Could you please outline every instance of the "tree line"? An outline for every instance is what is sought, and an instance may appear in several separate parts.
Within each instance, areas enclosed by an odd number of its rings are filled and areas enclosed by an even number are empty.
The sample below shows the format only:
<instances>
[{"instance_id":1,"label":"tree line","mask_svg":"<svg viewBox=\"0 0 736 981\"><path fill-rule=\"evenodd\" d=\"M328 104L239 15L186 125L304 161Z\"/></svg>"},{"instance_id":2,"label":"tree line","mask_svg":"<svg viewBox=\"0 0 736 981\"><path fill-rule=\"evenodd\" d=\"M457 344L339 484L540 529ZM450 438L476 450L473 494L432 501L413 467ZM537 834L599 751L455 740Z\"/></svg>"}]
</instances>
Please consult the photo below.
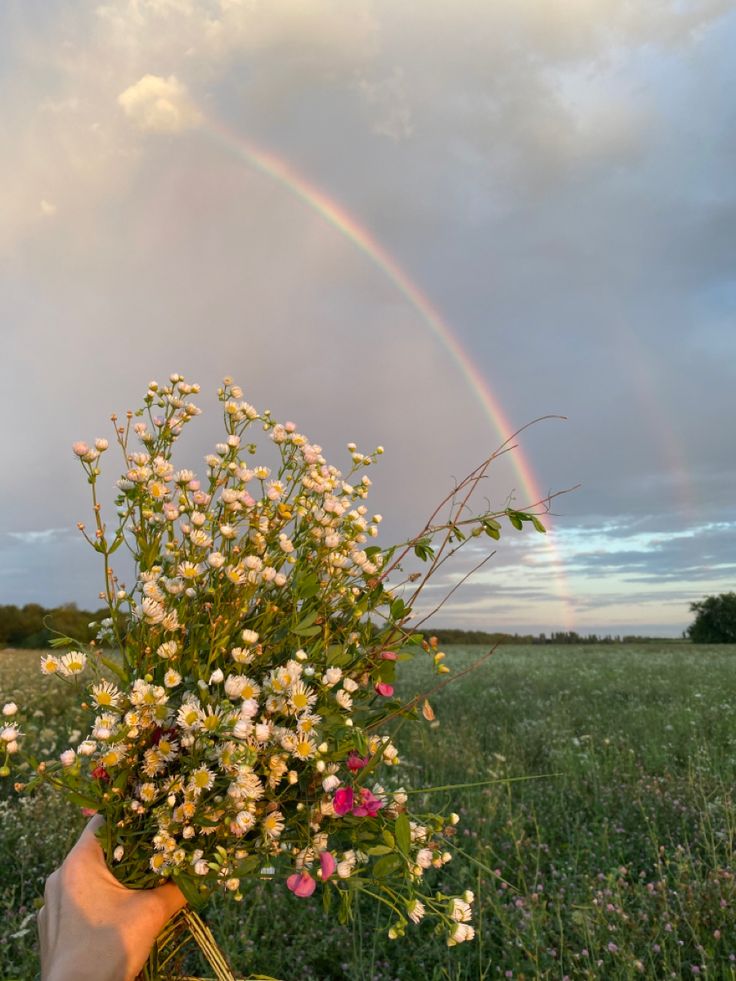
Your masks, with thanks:
<instances>
[{"instance_id":1,"label":"tree line","mask_svg":"<svg viewBox=\"0 0 736 981\"><path fill-rule=\"evenodd\" d=\"M108 611L104 608L93 611L80 610L75 603L65 603L52 609L31 602L21 607L14 605L0 605L0 649L9 647L36 649L48 647L53 637L62 634L84 643L92 639L93 632L89 625L106 617ZM436 636L440 644L526 645L535 644L603 644L655 642L662 639L631 634L619 635L580 634L575 631L558 631L549 633L525 634L451 628L437 628L424 631L427 636ZM692 603L690 609L696 615L694 620L682 637L695 643L736 643L736 593L730 592Z\"/></svg>"},{"instance_id":2,"label":"tree line","mask_svg":"<svg viewBox=\"0 0 736 981\"><path fill-rule=\"evenodd\" d=\"M528 634L492 632L451 628L438 628L425 631L429 635L436 636L440 644L477 644L492 645L496 644L519 645L613 644L644 643L662 641L661 638L630 634L622 635L580 634L574 631L560 631L548 633Z\"/></svg>"},{"instance_id":3,"label":"tree line","mask_svg":"<svg viewBox=\"0 0 736 981\"><path fill-rule=\"evenodd\" d=\"M62 634L84 643L92 639L93 633L88 624L108 616L106 609L91 611L79 610L75 603L68 603L52 608L46 608L38 604L30 603L21 607L13 605L0 605L0 648L26 648L37 649L49 647L53 637Z\"/></svg>"}]
</instances>

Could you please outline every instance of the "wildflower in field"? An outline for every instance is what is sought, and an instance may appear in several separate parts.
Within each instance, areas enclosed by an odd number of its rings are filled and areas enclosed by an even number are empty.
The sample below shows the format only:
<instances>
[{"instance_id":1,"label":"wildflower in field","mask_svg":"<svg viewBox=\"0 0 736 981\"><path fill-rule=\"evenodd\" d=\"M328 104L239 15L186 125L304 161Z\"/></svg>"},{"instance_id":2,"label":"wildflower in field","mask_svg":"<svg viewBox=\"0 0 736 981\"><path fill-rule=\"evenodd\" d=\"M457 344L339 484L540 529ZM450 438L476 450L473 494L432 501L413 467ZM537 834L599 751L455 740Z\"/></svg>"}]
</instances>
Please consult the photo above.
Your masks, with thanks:
<instances>
[{"instance_id":1,"label":"wildflower in field","mask_svg":"<svg viewBox=\"0 0 736 981\"><path fill-rule=\"evenodd\" d=\"M61 656L59 664L57 669L58 673L66 677L73 677L81 673L85 668L87 661L87 655L80 651L73 651Z\"/></svg>"},{"instance_id":2,"label":"wildflower in field","mask_svg":"<svg viewBox=\"0 0 736 981\"><path fill-rule=\"evenodd\" d=\"M19 727L15 724L11 724L3 727L0 731L0 738L6 745L15 742L20 738L21 734Z\"/></svg>"},{"instance_id":3,"label":"wildflower in field","mask_svg":"<svg viewBox=\"0 0 736 981\"><path fill-rule=\"evenodd\" d=\"M347 814L352 810L354 801L354 793L352 787L345 787L337 790L334 795L333 800L334 813L340 816Z\"/></svg>"},{"instance_id":4,"label":"wildflower in field","mask_svg":"<svg viewBox=\"0 0 736 981\"><path fill-rule=\"evenodd\" d=\"M425 905L419 899L413 899L407 906L407 914L414 924L419 923L424 916L426 911Z\"/></svg>"},{"instance_id":5,"label":"wildflower in field","mask_svg":"<svg viewBox=\"0 0 736 981\"><path fill-rule=\"evenodd\" d=\"M322 881L325 882L335 873L337 866L334 856L330 852L325 850L320 852L319 858L320 860L320 876Z\"/></svg>"},{"instance_id":6,"label":"wildflower in field","mask_svg":"<svg viewBox=\"0 0 736 981\"><path fill-rule=\"evenodd\" d=\"M126 758L127 752L127 748L125 744L120 743L109 746L101 756L100 761L106 770L118 765Z\"/></svg>"},{"instance_id":7,"label":"wildflower in field","mask_svg":"<svg viewBox=\"0 0 736 981\"><path fill-rule=\"evenodd\" d=\"M262 822L263 829L266 835L271 838L279 838L284 829L284 818L280 811L276 810L267 815Z\"/></svg>"},{"instance_id":8,"label":"wildflower in field","mask_svg":"<svg viewBox=\"0 0 736 981\"><path fill-rule=\"evenodd\" d=\"M472 940L475 935L474 929L466 923L461 922L456 925L448 937L447 942L447 946L454 946L460 943Z\"/></svg>"},{"instance_id":9,"label":"wildflower in field","mask_svg":"<svg viewBox=\"0 0 736 981\"><path fill-rule=\"evenodd\" d=\"M120 704L122 694L118 688L113 684L109 682L102 682L95 685L91 686L91 691L92 697L96 705L100 707L116 706Z\"/></svg>"},{"instance_id":10,"label":"wildflower in field","mask_svg":"<svg viewBox=\"0 0 736 981\"><path fill-rule=\"evenodd\" d=\"M362 787L360 790L360 800L358 804L351 809L354 816L368 816L375 817L379 810L385 806L385 801L380 798L375 796L368 788Z\"/></svg>"},{"instance_id":11,"label":"wildflower in field","mask_svg":"<svg viewBox=\"0 0 736 981\"><path fill-rule=\"evenodd\" d=\"M189 790L196 795L200 794L204 790L209 790L214 784L215 774L211 769L206 766L198 766L192 773L188 785Z\"/></svg>"},{"instance_id":12,"label":"wildflower in field","mask_svg":"<svg viewBox=\"0 0 736 981\"><path fill-rule=\"evenodd\" d=\"M313 894L316 888L316 880L310 875L308 871L304 870L301 872L295 873L287 878L287 887L299 898L307 898Z\"/></svg>"},{"instance_id":13,"label":"wildflower in field","mask_svg":"<svg viewBox=\"0 0 736 981\"><path fill-rule=\"evenodd\" d=\"M459 922L466 923L470 921L472 913L470 903L457 897L453 897L450 904L450 914L451 918Z\"/></svg>"}]
</instances>

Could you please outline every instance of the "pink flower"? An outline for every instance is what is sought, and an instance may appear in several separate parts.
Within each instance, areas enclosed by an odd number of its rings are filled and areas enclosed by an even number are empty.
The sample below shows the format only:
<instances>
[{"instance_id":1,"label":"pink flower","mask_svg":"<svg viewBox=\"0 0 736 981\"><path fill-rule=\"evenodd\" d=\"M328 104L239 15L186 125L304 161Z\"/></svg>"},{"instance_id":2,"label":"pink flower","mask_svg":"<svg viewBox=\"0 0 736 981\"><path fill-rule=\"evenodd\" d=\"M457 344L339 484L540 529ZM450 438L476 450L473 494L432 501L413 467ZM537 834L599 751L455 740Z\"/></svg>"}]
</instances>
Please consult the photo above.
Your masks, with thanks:
<instances>
[{"instance_id":1,"label":"pink flower","mask_svg":"<svg viewBox=\"0 0 736 981\"><path fill-rule=\"evenodd\" d=\"M332 854L328 851L324 851L320 853L320 863L323 882L327 881L336 869L336 861Z\"/></svg>"},{"instance_id":2,"label":"pink flower","mask_svg":"<svg viewBox=\"0 0 736 981\"><path fill-rule=\"evenodd\" d=\"M348 756L346 762L348 769L352 772L356 772L362 769L369 763L370 759L368 756L364 757L360 756L356 751L351 751Z\"/></svg>"},{"instance_id":3,"label":"pink flower","mask_svg":"<svg viewBox=\"0 0 736 981\"><path fill-rule=\"evenodd\" d=\"M388 651L383 651L380 655L382 659L394 661L398 660L397 659L397 655L395 652L386 650Z\"/></svg>"},{"instance_id":4,"label":"pink flower","mask_svg":"<svg viewBox=\"0 0 736 981\"><path fill-rule=\"evenodd\" d=\"M287 880L287 886L298 898L306 898L312 895L316 887L316 881L305 869L301 872L292 874Z\"/></svg>"},{"instance_id":5,"label":"pink flower","mask_svg":"<svg viewBox=\"0 0 736 981\"><path fill-rule=\"evenodd\" d=\"M393 695L394 691L393 686L385 682L380 682L375 685L375 689L377 693L385 697L389 697Z\"/></svg>"},{"instance_id":6,"label":"pink flower","mask_svg":"<svg viewBox=\"0 0 736 981\"><path fill-rule=\"evenodd\" d=\"M77 456L82 457L86 455L89 451L89 448L86 443L82 441L79 441L74 443L72 447L73 451Z\"/></svg>"},{"instance_id":7,"label":"pink flower","mask_svg":"<svg viewBox=\"0 0 736 981\"><path fill-rule=\"evenodd\" d=\"M350 812L353 807L354 799L354 793L352 787L345 787L337 790L334 795L333 800L333 806L336 814L342 816Z\"/></svg>"},{"instance_id":8,"label":"pink flower","mask_svg":"<svg viewBox=\"0 0 736 981\"><path fill-rule=\"evenodd\" d=\"M83 816L88 817L93 816L98 813L96 809L89 808L85 807L81 807L81 812Z\"/></svg>"},{"instance_id":9,"label":"pink flower","mask_svg":"<svg viewBox=\"0 0 736 981\"><path fill-rule=\"evenodd\" d=\"M361 788L361 803L357 806L353 807L352 812L354 816L375 816L379 810L385 806L385 802L376 797L371 791L366 788Z\"/></svg>"}]
</instances>

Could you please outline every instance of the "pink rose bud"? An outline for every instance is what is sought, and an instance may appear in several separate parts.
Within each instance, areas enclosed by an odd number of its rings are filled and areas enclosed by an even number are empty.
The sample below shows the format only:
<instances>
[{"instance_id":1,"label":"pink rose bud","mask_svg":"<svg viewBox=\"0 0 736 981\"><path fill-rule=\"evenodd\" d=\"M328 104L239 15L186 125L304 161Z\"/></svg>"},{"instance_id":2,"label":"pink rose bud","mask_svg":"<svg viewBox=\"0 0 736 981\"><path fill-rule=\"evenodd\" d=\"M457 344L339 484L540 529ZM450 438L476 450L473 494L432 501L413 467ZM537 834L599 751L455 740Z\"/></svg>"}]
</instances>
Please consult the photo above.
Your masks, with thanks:
<instances>
[{"instance_id":1,"label":"pink rose bud","mask_svg":"<svg viewBox=\"0 0 736 981\"><path fill-rule=\"evenodd\" d=\"M298 898L306 898L312 895L316 887L316 882L306 870L299 873L295 873L287 879L287 886Z\"/></svg>"},{"instance_id":2,"label":"pink rose bud","mask_svg":"<svg viewBox=\"0 0 736 981\"><path fill-rule=\"evenodd\" d=\"M72 447L73 451L77 456L82 457L89 452L89 448L86 443L82 441L79 441L74 443Z\"/></svg>"},{"instance_id":3,"label":"pink rose bud","mask_svg":"<svg viewBox=\"0 0 736 981\"><path fill-rule=\"evenodd\" d=\"M342 816L350 812L353 806L354 794L352 787L345 787L337 790L334 795L333 800L333 805L335 812L338 816Z\"/></svg>"},{"instance_id":4,"label":"pink rose bud","mask_svg":"<svg viewBox=\"0 0 736 981\"><path fill-rule=\"evenodd\" d=\"M386 650L381 653L381 658L386 660L397 661L397 655L395 652Z\"/></svg>"},{"instance_id":5,"label":"pink rose bud","mask_svg":"<svg viewBox=\"0 0 736 981\"><path fill-rule=\"evenodd\" d=\"M320 853L320 863L323 882L327 881L336 869L336 861L332 854L328 851L324 851Z\"/></svg>"},{"instance_id":6,"label":"pink rose bud","mask_svg":"<svg viewBox=\"0 0 736 981\"><path fill-rule=\"evenodd\" d=\"M368 756L364 757L360 756L356 751L351 751L348 756L346 763L351 772L357 772L363 768L369 763L370 759Z\"/></svg>"},{"instance_id":7,"label":"pink rose bud","mask_svg":"<svg viewBox=\"0 0 736 981\"><path fill-rule=\"evenodd\" d=\"M393 695L394 691L393 686L384 682L380 682L375 685L375 689L377 693L385 697L389 697Z\"/></svg>"},{"instance_id":8,"label":"pink rose bud","mask_svg":"<svg viewBox=\"0 0 736 981\"><path fill-rule=\"evenodd\" d=\"M354 807L352 813L356 816L375 816L378 811L385 806L385 802L378 798L368 788L361 788L361 800L359 805Z\"/></svg>"}]
</instances>

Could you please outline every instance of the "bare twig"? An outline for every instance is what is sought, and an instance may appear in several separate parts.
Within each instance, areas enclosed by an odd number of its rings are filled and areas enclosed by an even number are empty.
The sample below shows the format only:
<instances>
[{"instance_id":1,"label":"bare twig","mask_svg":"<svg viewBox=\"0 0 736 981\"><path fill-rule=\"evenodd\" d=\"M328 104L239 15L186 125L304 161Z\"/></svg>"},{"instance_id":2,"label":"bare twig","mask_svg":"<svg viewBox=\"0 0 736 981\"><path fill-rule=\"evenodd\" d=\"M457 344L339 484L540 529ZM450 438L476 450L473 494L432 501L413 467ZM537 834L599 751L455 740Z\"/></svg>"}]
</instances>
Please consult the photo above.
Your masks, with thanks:
<instances>
[{"instance_id":1,"label":"bare twig","mask_svg":"<svg viewBox=\"0 0 736 981\"><path fill-rule=\"evenodd\" d=\"M462 577L433 610L421 618L420 620L413 624L413 629L418 630L424 622L436 614L449 599L453 595L455 591L461 587L465 581L477 571L496 553L494 549Z\"/></svg>"}]
</instances>

